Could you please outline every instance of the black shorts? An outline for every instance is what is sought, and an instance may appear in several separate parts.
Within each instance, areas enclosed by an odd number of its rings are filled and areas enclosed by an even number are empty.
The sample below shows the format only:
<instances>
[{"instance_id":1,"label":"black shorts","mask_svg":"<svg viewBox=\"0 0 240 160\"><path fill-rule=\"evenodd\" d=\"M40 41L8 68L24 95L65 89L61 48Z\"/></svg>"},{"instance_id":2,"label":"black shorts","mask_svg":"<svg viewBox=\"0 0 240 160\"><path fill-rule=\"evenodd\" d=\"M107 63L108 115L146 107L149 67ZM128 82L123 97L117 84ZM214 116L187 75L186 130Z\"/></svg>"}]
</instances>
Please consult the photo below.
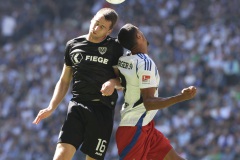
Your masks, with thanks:
<instances>
[{"instance_id":1,"label":"black shorts","mask_svg":"<svg viewBox=\"0 0 240 160\"><path fill-rule=\"evenodd\" d=\"M80 103L70 101L68 108L67 116L65 121L60 132L59 137L58 143L67 143L73 145L77 150L81 144L81 151L86 154L93 158L98 159L104 159L105 154L108 147L113 127L113 123L114 111L99 101L88 101Z\"/></svg>"}]
</instances>

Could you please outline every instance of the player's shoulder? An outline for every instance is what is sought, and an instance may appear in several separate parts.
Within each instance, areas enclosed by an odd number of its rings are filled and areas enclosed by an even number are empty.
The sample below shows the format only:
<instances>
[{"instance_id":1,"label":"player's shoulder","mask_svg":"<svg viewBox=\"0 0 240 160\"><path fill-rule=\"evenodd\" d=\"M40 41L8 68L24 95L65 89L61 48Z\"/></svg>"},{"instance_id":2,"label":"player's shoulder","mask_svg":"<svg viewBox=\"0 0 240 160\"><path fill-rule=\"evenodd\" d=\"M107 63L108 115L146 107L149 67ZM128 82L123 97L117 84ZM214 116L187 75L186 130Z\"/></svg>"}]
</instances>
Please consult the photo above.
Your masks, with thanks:
<instances>
[{"instance_id":1,"label":"player's shoulder","mask_svg":"<svg viewBox=\"0 0 240 160\"><path fill-rule=\"evenodd\" d=\"M130 51L126 51L119 59L119 60L127 62L135 63L137 61L138 57L136 55L132 55Z\"/></svg>"},{"instance_id":2,"label":"player's shoulder","mask_svg":"<svg viewBox=\"0 0 240 160\"><path fill-rule=\"evenodd\" d=\"M117 42L117 38L115 38L111 36L107 36L106 38L106 42L107 41L115 43Z\"/></svg>"},{"instance_id":3,"label":"player's shoulder","mask_svg":"<svg viewBox=\"0 0 240 160\"><path fill-rule=\"evenodd\" d=\"M121 47L122 49L122 47L119 42L118 39L110 36L107 36L106 41L114 45L114 46Z\"/></svg>"},{"instance_id":4,"label":"player's shoulder","mask_svg":"<svg viewBox=\"0 0 240 160\"><path fill-rule=\"evenodd\" d=\"M139 53L135 55L138 62L138 66L154 66L155 64L151 57L147 54L141 53Z\"/></svg>"},{"instance_id":5,"label":"player's shoulder","mask_svg":"<svg viewBox=\"0 0 240 160\"><path fill-rule=\"evenodd\" d=\"M141 62L145 62L147 60L152 61L152 60L147 54L141 53L134 54L134 55L130 53L132 52L128 51L126 52L125 53L121 58L126 59L137 60L135 61Z\"/></svg>"},{"instance_id":6,"label":"player's shoulder","mask_svg":"<svg viewBox=\"0 0 240 160\"><path fill-rule=\"evenodd\" d=\"M115 53L116 54L113 54L117 59L123 55L124 53L124 49L120 44L117 39L118 38L114 38L110 36L107 36L105 40L100 44L102 44L107 47L108 47L109 51L111 51Z\"/></svg>"},{"instance_id":7,"label":"player's shoulder","mask_svg":"<svg viewBox=\"0 0 240 160\"><path fill-rule=\"evenodd\" d=\"M79 42L77 43L81 42L86 41L86 36L88 35L82 35L71 39L67 41L67 46L69 46L69 45Z\"/></svg>"},{"instance_id":8,"label":"player's shoulder","mask_svg":"<svg viewBox=\"0 0 240 160\"><path fill-rule=\"evenodd\" d=\"M150 55L142 53L138 53L134 55L137 56L135 57L142 61L149 60L153 60L148 56Z\"/></svg>"}]
</instances>

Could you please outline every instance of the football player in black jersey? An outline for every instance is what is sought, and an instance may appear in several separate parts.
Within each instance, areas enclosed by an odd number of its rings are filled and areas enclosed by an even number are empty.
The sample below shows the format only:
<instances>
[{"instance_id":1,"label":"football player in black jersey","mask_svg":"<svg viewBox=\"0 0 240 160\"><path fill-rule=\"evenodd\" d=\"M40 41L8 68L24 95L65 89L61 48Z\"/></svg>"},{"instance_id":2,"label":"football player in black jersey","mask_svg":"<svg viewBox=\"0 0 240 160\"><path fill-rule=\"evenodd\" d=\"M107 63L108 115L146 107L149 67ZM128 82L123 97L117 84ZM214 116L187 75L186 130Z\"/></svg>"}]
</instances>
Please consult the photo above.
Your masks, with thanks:
<instances>
[{"instance_id":1,"label":"football player in black jersey","mask_svg":"<svg viewBox=\"0 0 240 160\"><path fill-rule=\"evenodd\" d=\"M59 80L56 85L53 96L47 108L40 110L33 123L38 124L41 120L50 116L65 96L68 90L70 83L73 82L72 91L73 96L69 104L67 116L60 132L59 138L54 157L53 160L71 160L77 149L81 146L81 151L87 155L86 160L99 159L104 159L105 154L108 147L113 126L113 122L114 108L118 97L116 87L120 85L119 80L115 72L119 57L123 55L123 49L117 41L116 39L109 36L118 18L117 14L113 9L107 8L103 8L97 12L91 21L88 35L82 35L67 42L65 54L65 63Z\"/></svg>"}]
</instances>

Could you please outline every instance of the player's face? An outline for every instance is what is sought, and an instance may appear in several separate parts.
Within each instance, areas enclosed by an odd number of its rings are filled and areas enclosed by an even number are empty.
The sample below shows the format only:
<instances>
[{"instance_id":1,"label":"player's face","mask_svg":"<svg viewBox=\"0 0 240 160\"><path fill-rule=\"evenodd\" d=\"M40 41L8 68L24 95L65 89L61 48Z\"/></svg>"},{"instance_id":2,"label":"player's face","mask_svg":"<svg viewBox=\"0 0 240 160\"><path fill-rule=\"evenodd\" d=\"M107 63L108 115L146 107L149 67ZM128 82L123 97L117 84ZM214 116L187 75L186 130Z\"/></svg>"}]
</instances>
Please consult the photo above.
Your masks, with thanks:
<instances>
[{"instance_id":1,"label":"player's face","mask_svg":"<svg viewBox=\"0 0 240 160\"><path fill-rule=\"evenodd\" d=\"M89 31L90 36L95 39L102 39L104 38L111 33L112 30L110 29L111 23L111 21L107 21L102 14L97 14L91 21L91 23Z\"/></svg>"}]
</instances>

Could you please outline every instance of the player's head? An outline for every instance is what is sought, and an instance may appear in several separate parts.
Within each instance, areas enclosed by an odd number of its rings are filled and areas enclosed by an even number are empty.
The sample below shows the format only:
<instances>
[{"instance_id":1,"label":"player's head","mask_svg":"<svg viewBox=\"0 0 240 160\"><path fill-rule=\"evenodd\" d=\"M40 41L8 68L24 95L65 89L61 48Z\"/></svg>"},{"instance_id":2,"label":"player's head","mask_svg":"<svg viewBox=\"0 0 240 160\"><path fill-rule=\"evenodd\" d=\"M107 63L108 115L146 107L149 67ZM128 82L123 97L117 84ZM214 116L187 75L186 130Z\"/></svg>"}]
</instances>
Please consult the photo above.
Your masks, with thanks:
<instances>
[{"instance_id":1,"label":"player's head","mask_svg":"<svg viewBox=\"0 0 240 160\"><path fill-rule=\"evenodd\" d=\"M112 31L113 26L115 25L118 18L118 16L116 12L113 9L109 8L104 8L100 10L99 10L96 14L91 21L90 27L89 30L89 34L92 39L96 39L94 40L97 41L101 40L111 33Z\"/></svg>"},{"instance_id":2,"label":"player's head","mask_svg":"<svg viewBox=\"0 0 240 160\"><path fill-rule=\"evenodd\" d=\"M98 15L99 14L104 16L105 20L110 21L111 23L110 27L109 28L109 29L113 29L113 28L115 25L118 19L118 15L116 11L110 8L103 8L99 10L94 17Z\"/></svg>"},{"instance_id":3,"label":"player's head","mask_svg":"<svg viewBox=\"0 0 240 160\"><path fill-rule=\"evenodd\" d=\"M141 44L141 45L145 45L145 43L147 47L148 43L145 37L141 31L135 26L129 23L127 24L125 24L120 30L118 34L118 40L121 45L125 48L129 50L131 50Z\"/></svg>"}]
</instances>

